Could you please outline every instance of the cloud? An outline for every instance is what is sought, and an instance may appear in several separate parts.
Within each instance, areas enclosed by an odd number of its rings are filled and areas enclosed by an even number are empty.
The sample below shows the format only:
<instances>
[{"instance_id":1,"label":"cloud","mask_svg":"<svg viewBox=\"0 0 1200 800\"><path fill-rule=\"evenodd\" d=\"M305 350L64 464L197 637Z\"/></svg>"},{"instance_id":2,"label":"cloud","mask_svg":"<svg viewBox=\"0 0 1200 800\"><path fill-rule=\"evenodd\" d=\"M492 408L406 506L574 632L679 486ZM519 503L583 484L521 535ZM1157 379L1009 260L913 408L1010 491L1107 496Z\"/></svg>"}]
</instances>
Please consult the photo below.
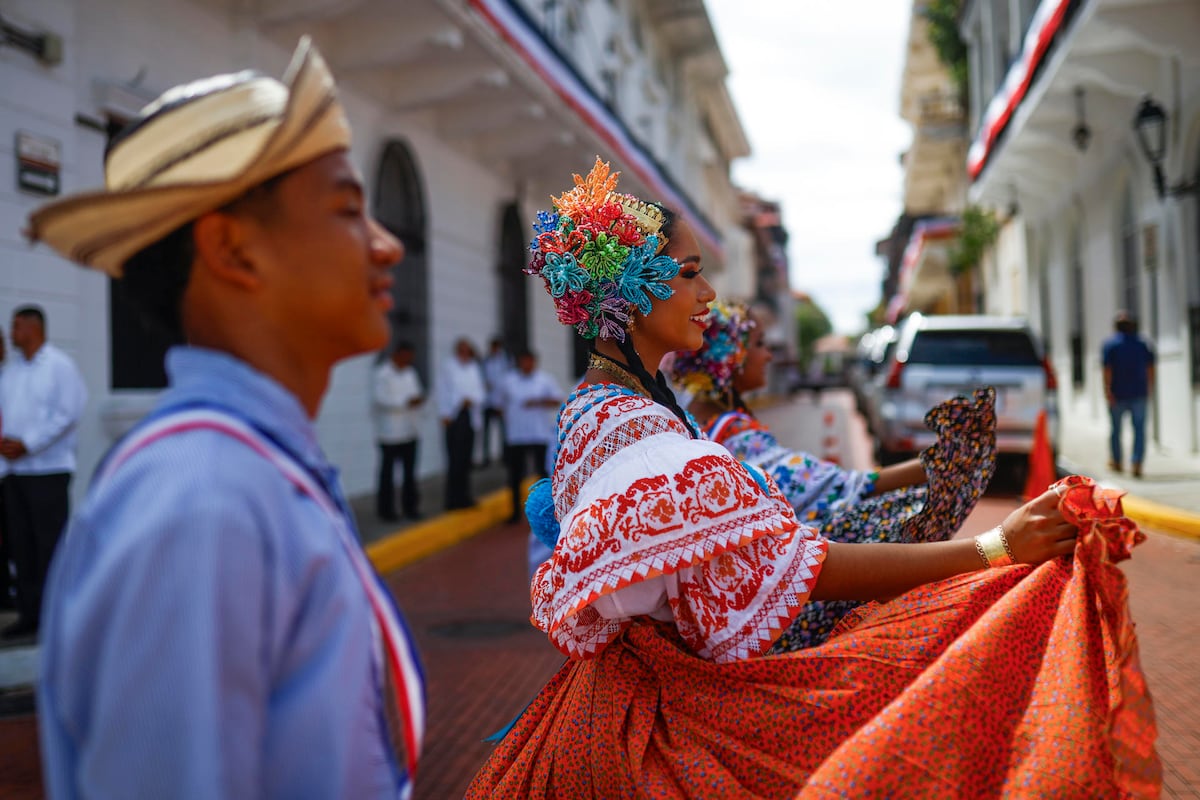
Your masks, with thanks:
<instances>
[{"instance_id":1,"label":"cloud","mask_svg":"<svg viewBox=\"0 0 1200 800\"><path fill-rule=\"evenodd\" d=\"M737 184L781 203L789 236L792 287L808 292L825 309L838 332L853 333L863 330L865 313L879 302L883 263L874 253L875 242L887 234L902 209L900 154L911 140L911 130L899 116L899 83L911 5L893 0L858 0L838 3L708 0L707 6L731 72L728 85L754 151L751 157L734 163L734 177Z\"/></svg>"}]
</instances>

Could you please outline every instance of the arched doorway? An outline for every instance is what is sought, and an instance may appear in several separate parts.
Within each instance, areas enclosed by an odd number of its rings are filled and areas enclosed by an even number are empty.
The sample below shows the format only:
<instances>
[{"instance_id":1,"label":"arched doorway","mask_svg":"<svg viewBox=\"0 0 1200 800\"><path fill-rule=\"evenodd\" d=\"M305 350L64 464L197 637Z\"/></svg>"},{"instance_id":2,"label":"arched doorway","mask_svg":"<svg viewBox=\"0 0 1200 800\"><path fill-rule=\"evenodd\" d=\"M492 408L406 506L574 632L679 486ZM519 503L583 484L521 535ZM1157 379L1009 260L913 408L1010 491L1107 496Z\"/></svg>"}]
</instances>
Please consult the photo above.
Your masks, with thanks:
<instances>
[{"instance_id":1,"label":"arched doorway","mask_svg":"<svg viewBox=\"0 0 1200 800\"><path fill-rule=\"evenodd\" d=\"M1200 194L1193 194L1191 199L1193 211L1193 223L1195 227L1193 234L1193 273L1189 284L1188 323L1190 346L1190 366L1191 380L1194 390L1200 390ZM1200 153L1198 151L1194 180L1200 186Z\"/></svg>"},{"instance_id":2,"label":"arched doorway","mask_svg":"<svg viewBox=\"0 0 1200 800\"><path fill-rule=\"evenodd\" d=\"M527 229L523 226L517 204L513 202L505 206L501 215L498 269L500 334L508 353L514 354L529 346L529 333L527 290L528 276L522 272L527 263L526 234Z\"/></svg>"},{"instance_id":3,"label":"arched doorway","mask_svg":"<svg viewBox=\"0 0 1200 800\"><path fill-rule=\"evenodd\" d=\"M415 160L406 144L398 139L386 143L378 170L374 196L374 217L404 244L405 252L404 260L394 268L395 282L393 288L394 307L390 315L393 341L409 341L415 348L415 366L425 381L430 381L430 334L428 257L427 252L427 220L423 186Z\"/></svg>"}]
</instances>

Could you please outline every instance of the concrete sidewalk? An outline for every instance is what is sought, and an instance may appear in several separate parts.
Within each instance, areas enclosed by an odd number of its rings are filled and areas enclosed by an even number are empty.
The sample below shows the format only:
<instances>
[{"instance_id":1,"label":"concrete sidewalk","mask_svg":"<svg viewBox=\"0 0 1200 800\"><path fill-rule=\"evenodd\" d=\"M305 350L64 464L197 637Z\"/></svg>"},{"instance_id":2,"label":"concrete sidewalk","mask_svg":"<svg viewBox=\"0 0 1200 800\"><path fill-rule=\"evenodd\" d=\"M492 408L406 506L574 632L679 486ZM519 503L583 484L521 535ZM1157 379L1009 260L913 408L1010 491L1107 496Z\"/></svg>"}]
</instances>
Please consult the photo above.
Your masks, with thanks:
<instances>
[{"instance_id":1,"label":"concrete sidewalk","mask_svg":"<svg viewBox=\"0 0 1200 800\"><path fill-rule=\"evenodd\" d=\"M1200 455L1184 453L1148 443L1143 478L1133 478L1128 472L1114 473L1107 468L1109 432L1107 428L1065 414L1060 420L1060 436L1058 466L1060 474L1084 474L1103 484L1127 491L1123 502L1127 515L1143 525L1200 540ZM1127 430L1125 445L1128 453L1129 435Z\"/></svg>"}]
</instances>

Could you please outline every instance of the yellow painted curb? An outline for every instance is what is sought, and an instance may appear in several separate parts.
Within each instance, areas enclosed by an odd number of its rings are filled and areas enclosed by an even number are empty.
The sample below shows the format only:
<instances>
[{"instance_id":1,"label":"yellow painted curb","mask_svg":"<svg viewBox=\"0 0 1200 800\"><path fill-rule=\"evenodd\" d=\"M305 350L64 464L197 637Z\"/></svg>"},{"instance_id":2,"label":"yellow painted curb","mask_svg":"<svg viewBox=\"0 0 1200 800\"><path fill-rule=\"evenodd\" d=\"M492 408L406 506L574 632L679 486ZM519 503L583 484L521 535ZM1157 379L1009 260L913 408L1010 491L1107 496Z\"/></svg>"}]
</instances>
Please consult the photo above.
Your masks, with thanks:
<instances>
[{"instance_id":1,"label":"yellow painted curb","mask_svg":"<svg viewBox=\"0 0 1200 800\"><path fill-rule=\"evenodd\" d=\"M1200 515L1128 495L1122 497L1122 503L1125 514L1141 526L1200 541Z\"/></svg>"},{"instance_id":2,"label":"yellow painted curb","mask_svg":"<svg viewBox=\"0 0 1200 800\"><path fill-rule=\"evenodd\" d=\"M381 574L392 572L487 530L511 515L511 494L506 488L484 496L474 508L446 512L429 520L396 532L368 546L366 552L375 569Z\"/></svg>"},{"instance_id":3,"label":"yellow painted curb","mask_svg":"<svg viewBox=\"0 0 1200 800\"><path fill-rule=\"evenodd\" d=\"M510 490L504 488L483 496L473 508L446 512L432 519L395 532L367 546L365 552L378 573L385 574L404 567L488 530L511 516L512 506ZM534 481L528 478L522 485L522 496L527 494Z\"/></svg>"}]
</instances>

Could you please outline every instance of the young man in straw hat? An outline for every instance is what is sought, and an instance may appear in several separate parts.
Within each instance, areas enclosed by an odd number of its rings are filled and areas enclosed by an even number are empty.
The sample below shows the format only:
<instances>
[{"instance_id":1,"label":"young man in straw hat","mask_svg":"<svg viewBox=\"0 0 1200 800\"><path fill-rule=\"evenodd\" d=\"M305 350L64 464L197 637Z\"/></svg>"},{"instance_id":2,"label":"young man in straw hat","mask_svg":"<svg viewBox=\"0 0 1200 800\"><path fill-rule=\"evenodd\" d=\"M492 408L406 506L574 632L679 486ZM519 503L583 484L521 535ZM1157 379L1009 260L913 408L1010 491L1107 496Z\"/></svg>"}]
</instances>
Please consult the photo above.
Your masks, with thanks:
<instances>
[{"instance_id":1,"label":"young man in straw hat","mask_svg":"<svg viewBox=\"0 0 1200 800\"><path fill-rule=\"evenodd\" d=\"M412 646L397 612L359 548L337 475L318 445L313 424L335 362L385 345L392 267L403 249L366 211L361 179L348 157L350 130L322 58L302 40L283 83L247 72L202 80L168 91L114 140L106 157L106 190L66 198L33 214L29 233L76 261L114 276L147 317L182 334L187 344L168 353L171 386L148 417L105 457L53 563L43 621L43 674L38 696L44 765L51 797L394 797L408 795L423 728L424 693Z\"/></svg>"}]
</instances>

